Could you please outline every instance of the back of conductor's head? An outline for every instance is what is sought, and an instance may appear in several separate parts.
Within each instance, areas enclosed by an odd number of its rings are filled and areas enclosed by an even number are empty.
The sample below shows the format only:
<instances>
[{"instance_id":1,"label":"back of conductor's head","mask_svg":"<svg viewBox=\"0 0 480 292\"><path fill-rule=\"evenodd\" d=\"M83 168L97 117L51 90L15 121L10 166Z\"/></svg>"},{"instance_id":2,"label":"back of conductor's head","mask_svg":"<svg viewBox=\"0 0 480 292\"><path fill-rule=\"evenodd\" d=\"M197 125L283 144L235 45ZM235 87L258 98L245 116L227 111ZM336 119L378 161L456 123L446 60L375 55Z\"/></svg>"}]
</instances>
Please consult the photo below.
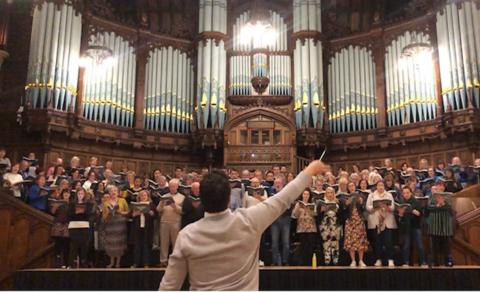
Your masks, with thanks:
<instances>
[{"instance_id":1,"label":"back of conductor's head","mask_svg":"<svg viewBox=\"0 0 480 292\"><path fill-rule=\"evenodd\" d=\"M206 212L213 213L221 212L227 209L229 205L230 199L230 194L231 190L229 180L227 176L224 171L218 170L212 170L210 173L204 176L200 184L200 198Z\"/></svg>"}]
</instances>

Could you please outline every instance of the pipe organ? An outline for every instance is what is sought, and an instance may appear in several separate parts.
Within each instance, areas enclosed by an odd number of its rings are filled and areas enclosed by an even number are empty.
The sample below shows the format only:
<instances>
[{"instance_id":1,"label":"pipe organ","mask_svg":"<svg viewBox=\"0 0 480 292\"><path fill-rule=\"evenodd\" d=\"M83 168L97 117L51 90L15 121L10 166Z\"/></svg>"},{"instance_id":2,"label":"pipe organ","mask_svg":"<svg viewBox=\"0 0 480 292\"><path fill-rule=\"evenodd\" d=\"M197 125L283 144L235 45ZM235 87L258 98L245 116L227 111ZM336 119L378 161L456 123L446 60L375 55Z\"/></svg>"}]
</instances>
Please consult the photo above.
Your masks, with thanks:
<instances>
[{"instance_id":1,"label":"pipe organ","mask_svg":"<svg viewBox=\"0 0 480 292\"><path fill-rule=\"evenodd\" d=\"M421 43L430 43L428 35L421 33L407 31L395 39L391 43L387 48L387 52L385 58L385 70L388 126L395 126L400 125L433 119L436 117L436 109L435 82L433 68L433 62L431 56L420 56L416 58L401 58L402 50L407 46L417 41Z\"/></svg>"},{"instance_id":2,"label":"pipe organ","mask_svg":"<svg viewBox=\"0 0 480 292\"><path fill-rule=\"evenodd\" d=\"M322 128L325 114L323 74L323 64L322 45L321 41L313 38L307 38L304 40L297 39L295 43L294 56L294 60L295 112L296 125L298 129L304 127ZM321 32L321 4L319 0L313 1L307 1L295 0L293 4L293 28L294 32L307 31L312 31Z\"/></svg>"},{"instance_id":3,"label":"pipe organ","mask_svg":"<svg viewBox=\"0 0 480 292\"><path fill-rule=\"evenodd\" d=\"M459 1L448 1L447 5L436 14L436 22L440 70L444 108L445 111L449 104L453 110L465 109L470 106L480 108L480 84L479 80L480 68L480 56L478 52L480 45L480 10L477 3L473 1L465 1L461 3L455 3Z\"/></svg>"},{"instance_id":4,"label":"pipe organ","mask_svg":"<svg viewBox=\"0 0 480 292\"><path fill-rule=\"evenodd\" d=\"M190 59L185 52L170 47L157 48L150 52L149 59L146 68L145 95L144 120L145 129L155 131L162 131L178 133L189 133L192 119L193 98L193 67Z\"/></svg>"},{"instance_id":5,"label":"pipe organ","mask_svg":"<svg viewBox=\"0 0 480 292\"><path fill-rule=\"evenodd\" d=\"M291 62L289 56L281 55L270 55L269 58L269 68L270 76L269 93L272 95L291 95L291 80L290 76L291 68Z\"/></svg>"},{"instance_id":6,"label":"pipe organ","mask_svg":"<svg viewBox=\"0 0 480 292\"><path fill-rule=\"evenodd\" d=\"M365 130L376 128L376 116L377 112L376 103L375 66L372 56L372 52L364 47L354 46L349 46L336 53L330 59L330 63L328 69L328 84L330 133L338 133Z\"/></svg>"},{"instance_id":7,"label":"pipe organ","mask_svg":"<svg viewBox=\"0 0 480 292\"><path fill-rule=\"evenodd\" d=\"M230 95L251 95L253 91L250 81L252 79L251 70L251 56L240 55L238 56L232 56L230 59Z\"/></svg>"},{"instance_id":8,"label":"pipe organ","mask_svg":"<svg viewBox=\"0 0 480 292\"><path fill-rule=\"evenodd\" d=\"M88 44L96 44L100 43L112 50L115 58L115 64L112 66L103 70L86 70L85 75L85 79L83 103L83 112L86 119L118 126L127 127L132 127L134 118L135 90L136 57L134 51L134 47L122 37L113 32L104 32L91 36ZM170 88L166 91L171 92Z\"/></svg>"},{"instance_id":9,"label":"pipe organ","mask_svg":"<svg viewBox=\"0 0 480 292\"><path fill-rule=\"evenodd\" d=\"M67 111L75 108L77 91L78 65L82 26L82 18L80 13L69 4L65 3L58 5L58 1L52 2L45 1L43 4L35 6L33 17L28 70L26 89L26 101L33 109L52 108L61 111Z\"/></svg>"},{"instance_id":10,"label":"pipe organ","mask_svg":"<svg viewBox=\"0 0 480 292\"><path fill-rule=\"evenodd\" d=\"M154 14L171 15L172 19L160 22L149 14L132 16L140 26L135 29L121 18L102 18L81 1L46 0L32 2L32 25L26 83L23 75L17 84L25 85L25 114L34 113L34 117L53 116L51 120L56 122L64 118L70 130L82 124L96 128L117 126L116 131L132 131L134 139L142 137L193 133L194 140L215 148L227 137L242 147L249 145L294 145L295 138L300 148L311 149L335 139L346 141L364 135L356 132L377 129L367 134L382 139L402 130L401 126L423 122L419 127L426 128L441 122L441 126L425 134L432 137L450 127L458 116L477 113L471 108L480 108L480 6L478 0L445 0L441 6L431 6L424 15L411 14L412 6L398 15L399 24L385 14L367 31L341 27L329 19L326 23L333 33L322 34L322 0L262 1L247 1L253 4L224 0L199 0L198 43L191 34L194 24L183 18L191 12L178 13L173 5L157 7ZM269 110L268 119L282 119L284 129L277 131L273 122L266 127L263 118L252 118L242 131L230 131L236 124L238 116L251 114L249 110L264 114ZM365 22L375 15L351 16ZM229 95L229 121L223 134ZM227 2L232 12L227 31ZM274 42L270 35L270 23L276 34ZM112 66L105 66L111 56L115 59ZM431 31L434 22L437 34ZM84 52L79 51L88 42ZM251 32L244 35L242 29ZM328 49L324 59L324 47Z\"/></svg>"},{"instance_id":11,"label":"pipe organ","mask_svg":"<svg viewBox=\"0 0 480 292\"><path fill-rule=\"evenodd\" d=\"M227 27L227 23L226 0L213 1L209 0L200 0L199 19L199 34L205 33L206 37L200 39L198 45L197 88L197 101L196 106L197 124L198 128L223 128L226 111L226 54L225 43L223 39L219 40L208 36L208 33L214 32L218 32L226 35Z\"/></svg>"},{"instance_id":12,"label":"pipe organ","mask_svg":"<svg viewBox=\"0 0 480 292\"><path fill-rule=\"evenodd\" d=\"M274 11L270 10L270 22L273 28L277 33L275 42L270 45L263 44L264 39L258 39L258 41L253 43L242 43L240 35L241 29L247 24L251 16L251 12L247 11L243 13L238 17L233 25L232 48L233 50L230 59L230 70L229 74L230 86L229 95L252 95L254 91L251 82L252 77L268 77L270 81L266 94L273 95L291 95L291 69L290 58L287 46L287 25L281 15ZM262 51L255 51L255 49L263 49Z\"/></svg>"}]
</instances>

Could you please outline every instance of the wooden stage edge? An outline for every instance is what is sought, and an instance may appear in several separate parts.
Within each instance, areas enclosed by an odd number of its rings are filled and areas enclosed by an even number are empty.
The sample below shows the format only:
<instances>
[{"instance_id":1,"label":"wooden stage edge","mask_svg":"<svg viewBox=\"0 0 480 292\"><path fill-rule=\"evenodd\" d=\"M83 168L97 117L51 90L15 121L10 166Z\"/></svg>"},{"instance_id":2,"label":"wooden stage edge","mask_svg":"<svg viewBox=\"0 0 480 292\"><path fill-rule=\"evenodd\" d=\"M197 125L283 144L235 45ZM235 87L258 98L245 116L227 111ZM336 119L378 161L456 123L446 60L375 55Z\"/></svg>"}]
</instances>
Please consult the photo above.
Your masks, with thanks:
<instances>
[{"instance_id":1,"label":"wooden stage edge","mask_svg":"<svg viewBox=\"0 0 480 292\"><path fill-rule=\"evenodd\" d=\"M433 268L416 266L404 267L399 266L393 267L377 267L371 266L363 267L335 266L322 266L315 268L307 266L276 266L260 267L259 270L267 270L265 271L274 270L280 270L284 271L293 270L310 270L308 271L316 270L353 270L351 271L360 270L415 270L444 269L448 270L463 269L461 270L470 269L480 269L480 266L470 265L458 265L451 267L441 266L431 267ZM70 269L62 268L43 268L38 269L28 269L18 270L17 272L23 271L48 272L56 272L60 271L64 272L93 271L104 271L124 272L147 271L165 271L167 268L82 268L76 269L68 268Z\"/></svg>"},{"instance_id":2,"label":"wooden stage edge","mask_svg":"<svg viewBox=\"0 0 480 292\"><path fill-rule=\"evenodd\" d=\"M367 267L363 268L343 266L329 267L322 266L315 268L308 266L268 267L259 267L259 290L404 290L478 290L480 286L480 266L466 265L452 267L441 267L423 268L418 266L406 267ZM87 269L36 269L20 270L15 273L13 279L13 287L18 290L157 290L166 268L89 268ZM188 279L182 285L182 290L188 290Z\"/></svg>"}]
</instances>

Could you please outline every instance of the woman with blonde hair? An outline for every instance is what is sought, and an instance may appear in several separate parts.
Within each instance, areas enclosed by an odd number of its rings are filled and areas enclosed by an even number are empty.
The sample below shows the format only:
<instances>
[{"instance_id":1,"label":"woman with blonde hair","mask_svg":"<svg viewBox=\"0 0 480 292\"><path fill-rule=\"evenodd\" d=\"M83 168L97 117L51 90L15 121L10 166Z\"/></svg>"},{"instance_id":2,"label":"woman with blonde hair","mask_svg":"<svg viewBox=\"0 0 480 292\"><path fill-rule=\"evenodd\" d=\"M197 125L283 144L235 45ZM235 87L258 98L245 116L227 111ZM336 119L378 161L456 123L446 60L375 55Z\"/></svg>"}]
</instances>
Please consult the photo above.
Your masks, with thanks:
<instances>
[{"instance_id":1,"label":"woman with blonde hair","mask_svg":"<svg viewBox=\"0 0 480 292\"><path fill-rule=\"evenodd\" d=\"M155 211L156 207L152 202L148 191L143 190L139 192L136 203L132 203L132 230L134 241L134 263L133 267L142 267L140 266L149 267L150 265L150 251L152 247L154 229L153 228L153 220L156 213Z\"/></svg>"},{"instance_id":2,"label":"woman with blonde hair","mask_svg":"<svg viewBox=\"0 0 480 292\"><path fill-rule=\"evenodd\" d=\"M380 181L382 181L382 179L381 175L375 172L370 172L369 176L368 177L368 183L370 187L375 186Z\"/></svg>"},{"instance_id":3,"label":"woman with blonde hair","mask_svg":"<svg viewBox=\"0 0 480 292\"><path fill-rule=\"evenodd\" d=\"M341 177L338 181L338 189L337 193L348 193L348 179L344 177Z\"/></svg>"},{"instance_id":4,"label":"woman with blonde hair","mask_svg":"<svg viewBox=\"0 0 480 292\"><path fill-rule=\"evenodd\" d=\"M107 267L109 268L114 267L120 267L120 261L127 247L127 230L126 217L129 213L129 208L125 199L119 197L119 190L117 186L110 186L108 189L109 197L104 201L102 211L102 217L104 222L105 234L105 250L110 259L110 263Z\"/></svg>"},{"instance_id":5,"label":"woman with blonde hair","mask_svg":"<svg viewBox=\"0 0 480 292\"><path fill-rule=\"evenodd\" d=\"M327 187L324 198L325 205L318 204L317 208L318 218L320 222L319 226L319 230L322 241L325 265L331 264L336 265L338 264L340 249L341 225L339 214L340 210L337 199L335 197L335 190L331 187Z\"/></svg>"}]
</instances>

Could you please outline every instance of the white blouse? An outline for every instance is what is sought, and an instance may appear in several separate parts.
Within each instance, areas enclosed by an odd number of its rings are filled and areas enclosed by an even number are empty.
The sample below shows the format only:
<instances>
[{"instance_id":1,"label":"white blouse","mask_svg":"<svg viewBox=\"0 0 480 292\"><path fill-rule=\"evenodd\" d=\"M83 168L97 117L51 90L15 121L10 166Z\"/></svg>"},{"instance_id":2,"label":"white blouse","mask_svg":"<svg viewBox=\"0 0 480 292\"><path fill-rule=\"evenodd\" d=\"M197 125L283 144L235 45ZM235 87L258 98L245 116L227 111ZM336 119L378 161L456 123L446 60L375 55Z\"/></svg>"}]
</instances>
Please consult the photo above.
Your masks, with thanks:
<instances>
[{"instance_id":1,"label":"white blouse","mask_svg":"<svg viewBox=\"0 0 480 292\"><path fill-rule=\"evenodd\" d=\"M391 193L385 191L382 193L376 191L369 194L366 204L366 209L368 213L368 219L367 217L368 225L368 229L375 229L379 224L379 219L382 211L377 209L377 210L373 208L373 201L378 200L391 200L391 204L388 211L385 214L384 225L385 223L386 228L392 229L396 229L397 227L396 221L393 213L395 206L393 197Z\"/></svg>"}]
</instances>

